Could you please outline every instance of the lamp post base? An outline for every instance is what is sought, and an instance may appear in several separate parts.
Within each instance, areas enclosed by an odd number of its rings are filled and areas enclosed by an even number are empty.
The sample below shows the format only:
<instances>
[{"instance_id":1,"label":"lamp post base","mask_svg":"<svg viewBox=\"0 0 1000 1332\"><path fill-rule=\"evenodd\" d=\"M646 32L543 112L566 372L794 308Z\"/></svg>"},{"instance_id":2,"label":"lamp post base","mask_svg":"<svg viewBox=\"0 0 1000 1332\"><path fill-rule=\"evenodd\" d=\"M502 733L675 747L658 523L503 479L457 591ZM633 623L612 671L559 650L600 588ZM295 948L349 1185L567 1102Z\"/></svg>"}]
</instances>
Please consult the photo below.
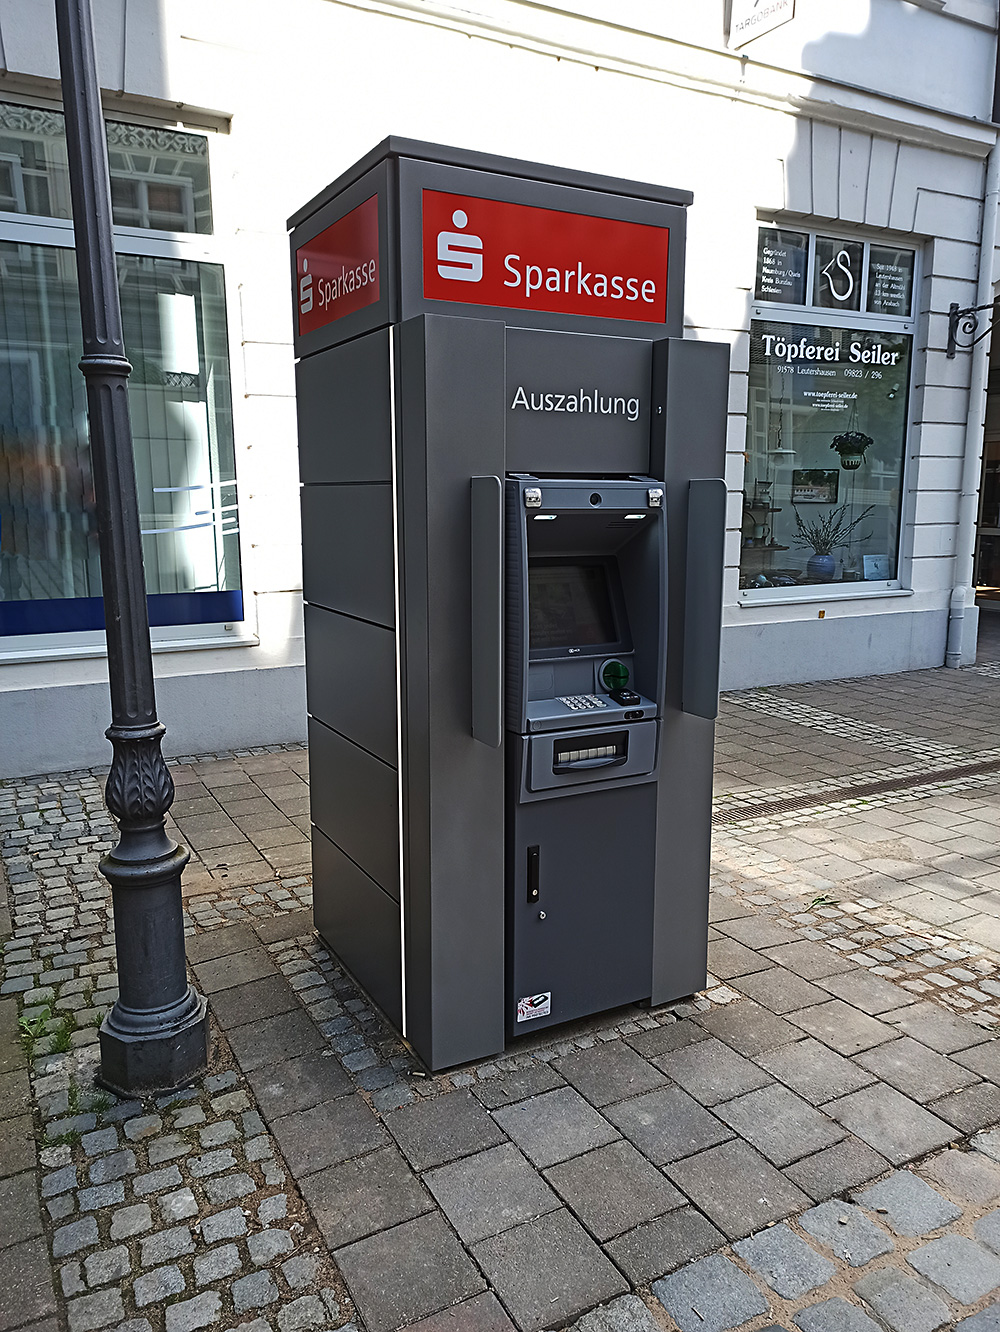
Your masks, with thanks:
<instances>
[{"instance_id":1,"label":"lamp post base","mask_svg":"<svg viewBox=\"0 0 1000 1332\"><path fill-rule=\"evenodd\" d=\"M131 1097L176 1090L206 1069L208 1057L208 1024L206 999L190 987L182 1002L163 1013L134 1015L116 1004L100 1028L101 1067L97 1080L100 1085L120 1096ZM150 1025L150 1018L156 1019L155 1027Z\"/></svg>"}]
</instances>

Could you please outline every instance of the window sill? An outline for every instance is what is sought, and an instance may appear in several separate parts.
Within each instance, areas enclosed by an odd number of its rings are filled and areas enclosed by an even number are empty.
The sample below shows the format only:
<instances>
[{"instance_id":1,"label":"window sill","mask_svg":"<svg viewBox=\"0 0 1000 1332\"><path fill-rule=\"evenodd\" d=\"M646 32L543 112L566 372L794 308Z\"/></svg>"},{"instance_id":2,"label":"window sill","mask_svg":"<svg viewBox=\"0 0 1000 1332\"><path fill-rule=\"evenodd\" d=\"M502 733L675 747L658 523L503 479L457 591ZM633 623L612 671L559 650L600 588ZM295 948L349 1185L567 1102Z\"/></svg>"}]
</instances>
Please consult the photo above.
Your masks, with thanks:
<instances>
[{"instance_id":1,"label":"window sill","mask_svg":"<svg viewBox=\"0 0 1000 1332\"><path fill-rule=\"evenodd\" d=\"M885 587L865 589L857 589L853 586L845 587L841 590L798 596L783 595L773 596L766 595L772 589L761 589L757 591L744 590L740 593L736 605L743 609L779 605L783 606L879 599L909 597L913 595L913 589L894 587Z\"/></svg>"},{"instance_id":2,"label":"window sill","mask_svg":"<svg viewBox=\"0 0 1000 1332\"><path fill-rule=\"evenodd\" d=\"M25 664L58 660L77 660L107 658L107 651L104 643L55 644L48 646L37 643L18 649L7 646L0 646L0 665ZM259 646L260 640L256 635L227 633L200 637L163 638L152 641L151 648L154 655L173 652L254 647Z\"/></svg>"}]
</instances>

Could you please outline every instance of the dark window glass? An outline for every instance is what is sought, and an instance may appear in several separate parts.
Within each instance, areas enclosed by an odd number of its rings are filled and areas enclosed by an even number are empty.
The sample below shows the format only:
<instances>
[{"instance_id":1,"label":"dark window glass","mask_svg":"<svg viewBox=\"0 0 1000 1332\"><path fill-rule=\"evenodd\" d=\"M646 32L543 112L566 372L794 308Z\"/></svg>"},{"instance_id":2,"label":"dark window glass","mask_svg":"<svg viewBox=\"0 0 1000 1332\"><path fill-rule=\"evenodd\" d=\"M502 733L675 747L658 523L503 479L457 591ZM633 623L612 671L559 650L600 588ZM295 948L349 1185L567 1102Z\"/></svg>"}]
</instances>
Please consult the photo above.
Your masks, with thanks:
<instances>
[{"instance_id":1,"label":"dark window glass","mask_svg":"<svg viewBox=\"0 0 1000 1332\"><path fill-rule=\"evenodd\" d=\"M808 238L807 234L776 228L760 228L758 234L758 249L755 294L755 300L792 304L804 304L806 297L806 278L808 255Z\"/></svg>"},{"instance_id":2,"label":"dark window glass","mask_svg":"<svg viewBox=\"0 0 1000 1332\"><path fill-rule=\"evenodd\" d=\"M867 291L867 309L869 313L908 317L911 311L915 254L912 250L870 245Z\"/></svg>"},{"instance_id":3,"label":"dark window glass","mask_svg":"<svg viewBox=\"0 0 1000 1332\"><path fill-rule=\"evenodd\" d=\"M864 242L824 237L816 237L813 289L813 304L819 307L847 311L858 311L861 307L861 295Z\"/></svg>"},{"instance_id":4,"label":"dark window glass","mask_svg":"<svg viewBox=\"0 0 1000 1332\"><path fill-rule=\"evenodd\" d=\"M606 566L599 564L529 562L530 649L546 649L609 644L617 640Z\"/></svg>"}]
</instances>

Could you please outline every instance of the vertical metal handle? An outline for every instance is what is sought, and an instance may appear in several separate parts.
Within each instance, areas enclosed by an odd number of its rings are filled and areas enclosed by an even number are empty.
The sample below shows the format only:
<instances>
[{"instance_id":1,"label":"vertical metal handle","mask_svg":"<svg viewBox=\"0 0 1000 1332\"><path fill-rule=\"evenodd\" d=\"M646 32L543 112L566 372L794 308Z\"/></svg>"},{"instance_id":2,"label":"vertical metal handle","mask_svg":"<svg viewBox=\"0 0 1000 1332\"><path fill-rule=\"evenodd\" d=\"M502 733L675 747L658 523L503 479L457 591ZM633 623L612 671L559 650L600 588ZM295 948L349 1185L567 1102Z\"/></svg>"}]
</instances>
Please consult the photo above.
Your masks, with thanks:
<instances>
[{"instance_id":1,"label":"vertical metal handle","mask_svg":"<svg viewBox=\"0 0 1000 1332\"><path fill-rule=\"evenodd\" d=\"M540 895L539 867L539 845L532 845L527 848L527 903L538 903Z\"/></svg>"},{"instance_id":2,"label":"vertical metal handle","mask_svg":"<svg viewBox=\"0 0 1000 1332\"><path fill-rule=\"evenodd\" d=\"M500 747L502 734L503 622L503 493L500 478L492 475L471 478L471 592L472 734L475 739L491 747Z\"/></svg>"},{"instance_id":3,"label":"vertical metal handle","mask_svg":"<svg viewBox=\"0 0 1000 1332\"><path fill-rule=\"evenodd\" d=\"M691 479L688 493L682 693L682 711L714 720L718 713L719 667L727 491L723 479Z\"/></svg>"}]
</instances>

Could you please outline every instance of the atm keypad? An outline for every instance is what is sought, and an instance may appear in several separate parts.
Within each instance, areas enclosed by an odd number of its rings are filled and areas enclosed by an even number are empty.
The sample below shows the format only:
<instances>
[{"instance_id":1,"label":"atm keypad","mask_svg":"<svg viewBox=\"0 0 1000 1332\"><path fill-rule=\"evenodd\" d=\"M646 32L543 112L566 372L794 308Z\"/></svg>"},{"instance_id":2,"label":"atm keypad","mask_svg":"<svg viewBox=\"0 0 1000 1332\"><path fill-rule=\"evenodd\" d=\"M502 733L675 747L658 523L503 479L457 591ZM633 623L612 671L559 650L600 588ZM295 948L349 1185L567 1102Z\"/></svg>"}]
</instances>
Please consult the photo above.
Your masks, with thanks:
<instances>
[{"instance_id":1,"label":"atm keypad","mask_svg":"<svg viewBox=\"0 0 1000 1332\"><path fill-rule=\"evenodd\" d=\"M573 710L590 710L606 708L608 704L602 699L593 694L589 695L560 696L558 700Z\"/></svg>"}]
</instances>

